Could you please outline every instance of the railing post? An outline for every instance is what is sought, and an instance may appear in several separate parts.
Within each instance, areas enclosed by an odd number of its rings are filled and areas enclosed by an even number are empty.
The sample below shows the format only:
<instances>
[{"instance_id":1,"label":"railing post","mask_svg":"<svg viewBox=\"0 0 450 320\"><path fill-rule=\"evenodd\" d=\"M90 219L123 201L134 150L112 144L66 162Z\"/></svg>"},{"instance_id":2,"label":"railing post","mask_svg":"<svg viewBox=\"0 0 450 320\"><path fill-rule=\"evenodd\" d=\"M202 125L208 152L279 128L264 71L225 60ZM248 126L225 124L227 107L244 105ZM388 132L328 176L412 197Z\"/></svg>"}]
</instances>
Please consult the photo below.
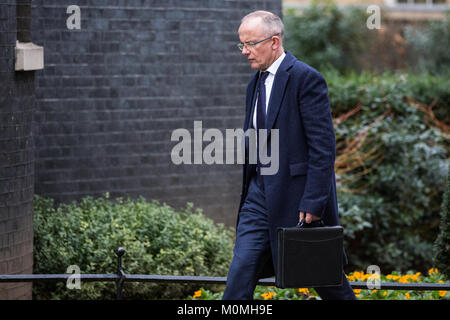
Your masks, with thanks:
<instances>
[{"instance_id":1,"label":"railing post","mask_svg":"<svg viewBox=\"0 0 450 320\"><path fill-rule=\"evenodd\" d=\"M126 277L122 267L122 257L125 252L125 248L119 247L115 250L115 252L117 256L117 273L120 277L117 281L117 300L122 300L123 284Z\"/></svg>"}]
</instances>

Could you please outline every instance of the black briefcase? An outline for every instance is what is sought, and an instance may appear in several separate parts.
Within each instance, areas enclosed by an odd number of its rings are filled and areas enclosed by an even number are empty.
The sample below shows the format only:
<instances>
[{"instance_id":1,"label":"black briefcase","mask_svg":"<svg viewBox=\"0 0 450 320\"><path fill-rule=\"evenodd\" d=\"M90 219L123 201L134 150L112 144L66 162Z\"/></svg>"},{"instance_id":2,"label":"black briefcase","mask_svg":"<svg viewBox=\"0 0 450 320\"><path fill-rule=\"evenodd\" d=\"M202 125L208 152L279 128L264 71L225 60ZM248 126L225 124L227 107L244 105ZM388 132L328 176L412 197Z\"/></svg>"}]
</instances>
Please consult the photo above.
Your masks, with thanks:
<instances>
[{"instance_id":1,"label":"black briefcase","mask_svg":"<svg viewBox=\"0 0 450 320\"><path fill-rule=\"evenodd\" d=\"M335 286L342 285L343 269L343 226L324 226L322 221L315 221L308 225L302 221L295 227L277 229L277 266L275 283L278 288L293 288L316 287Z\"/></svg>"}]
</instances>

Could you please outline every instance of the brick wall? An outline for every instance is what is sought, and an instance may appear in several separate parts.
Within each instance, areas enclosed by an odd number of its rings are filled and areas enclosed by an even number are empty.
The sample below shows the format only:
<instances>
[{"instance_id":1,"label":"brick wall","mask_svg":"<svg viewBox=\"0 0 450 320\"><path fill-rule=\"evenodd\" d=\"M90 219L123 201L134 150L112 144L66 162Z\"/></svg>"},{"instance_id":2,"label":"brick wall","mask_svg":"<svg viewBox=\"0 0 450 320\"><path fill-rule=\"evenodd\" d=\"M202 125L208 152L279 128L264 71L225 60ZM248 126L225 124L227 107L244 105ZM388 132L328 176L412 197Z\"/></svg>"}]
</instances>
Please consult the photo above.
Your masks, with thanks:
<instances>
[{"instance_id":1,"label":"brick wall","mask_svg":"<svg viewBox=\"0 0 450 320\"><path fill-rule=\"evenodd\" d=\"M34 183L34 150L32 132L32 119L34 107L34 72L14 72L14 50L16 39L23 41L29 41L29 1L20 1L16 7L16 1L8 0L2 0L0 4L0 274L32 273L33 255L33 205ZM0 284L0 299L31 299L31 283L12 283L10 284Z\"/></svg>"},{"instance_id":2,"label":"brick wall","mask_svg":"<svg viewBox=\"0 0 450 320\"><path fill-rule=\"evenodd\" d=\"M241 18L250 11L264 9L281 13L281 1L191 0L128 1L123 0L34 0L32 6L32 41L45 47L45 69L36 74L36 192L66 202L87 195L98 196L109 191L112 197L142 195L148 199L157 199L177 207L183 207L189 201L204 209L206 214L218 221L234 226L241 184L241 167L237 165L173 165L169 154L176 143L170 141L172 130L185 127L193 133L193 120L202 120L204 129L217 127L225 134L225 128L241 128L244 116L245 90L252 71L235 46L238 41L237 30ZM81 30L70 30L66 28L67 6L76 4L81 8Z\"/></svg>"}]
</instances>

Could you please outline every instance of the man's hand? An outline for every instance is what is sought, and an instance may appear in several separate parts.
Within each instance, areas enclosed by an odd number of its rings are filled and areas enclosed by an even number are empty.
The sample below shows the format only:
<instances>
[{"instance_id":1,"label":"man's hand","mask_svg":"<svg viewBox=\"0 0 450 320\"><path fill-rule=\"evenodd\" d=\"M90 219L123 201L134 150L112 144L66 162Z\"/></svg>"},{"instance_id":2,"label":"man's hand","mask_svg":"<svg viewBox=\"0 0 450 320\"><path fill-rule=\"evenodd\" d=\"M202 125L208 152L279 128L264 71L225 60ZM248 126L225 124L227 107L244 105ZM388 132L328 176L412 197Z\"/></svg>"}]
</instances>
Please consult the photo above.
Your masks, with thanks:
<instances>
[{"instance_id":1,"label":"man's hand","mask_svg":"<svg viewBox=\"0 0 450 320\"><path fill-rule=\"evenodd\" d=\"M305 223L306 222L308 224L312 222L313 221L320 220L320 217L315 216L310 213L306 213ZM301 211L300 210L299 217L299 221L303 220L305 213Z\"/></svg>"}]
</instances>

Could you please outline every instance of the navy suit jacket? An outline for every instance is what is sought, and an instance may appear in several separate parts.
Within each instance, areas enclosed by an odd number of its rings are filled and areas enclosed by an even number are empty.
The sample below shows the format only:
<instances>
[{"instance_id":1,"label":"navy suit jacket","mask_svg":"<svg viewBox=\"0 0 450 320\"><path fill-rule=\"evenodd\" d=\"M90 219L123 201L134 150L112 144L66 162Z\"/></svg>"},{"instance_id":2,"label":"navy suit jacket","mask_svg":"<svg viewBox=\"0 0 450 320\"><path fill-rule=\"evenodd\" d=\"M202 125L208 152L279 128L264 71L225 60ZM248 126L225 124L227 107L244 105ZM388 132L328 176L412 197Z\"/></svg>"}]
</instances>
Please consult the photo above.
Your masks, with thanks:
<instances>
[{"instance_id":1,"label":"navy suit jacket","mask_svg":"<svg viewBox=\"0 0 450 320\"><path fill-rule=\"evenodd\" d=\"M299 211L307 212L322 218L326 225L339 225L335 177L334 171L335 153L335 137L328 96L326 81L320 73L310 66L296 59L288 50L275 75L269 103L266 121L266 129L279 129L279 169L277 173L272 175L263 175L265 194L270 226L269 231L272 257L276 259L276 228L281 227L293 227L299 222ZM255 93L259 72L256 72L252 77L247 89L244 131L252 127L252 117L255 99ZM249 154L248 141L246 141L246 149L240 210L247 194L251 171L253 165L249 164ZM272 258L273 265L266 268L265 277L273 274L272 266L276 265ZM270 150L272 141L269 131L268 136L268 149Z\"/></svg>"}]
</instances>

